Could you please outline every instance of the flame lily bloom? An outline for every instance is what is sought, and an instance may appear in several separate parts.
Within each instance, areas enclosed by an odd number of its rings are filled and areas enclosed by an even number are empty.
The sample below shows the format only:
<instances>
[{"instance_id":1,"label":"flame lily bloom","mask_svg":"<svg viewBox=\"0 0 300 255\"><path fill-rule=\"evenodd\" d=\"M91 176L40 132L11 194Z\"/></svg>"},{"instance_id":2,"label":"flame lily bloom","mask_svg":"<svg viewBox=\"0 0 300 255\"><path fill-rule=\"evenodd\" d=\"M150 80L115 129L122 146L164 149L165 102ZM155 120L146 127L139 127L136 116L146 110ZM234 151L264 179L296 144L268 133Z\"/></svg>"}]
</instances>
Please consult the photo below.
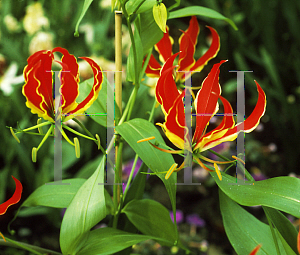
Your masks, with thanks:
<instances>
[{"instance_id":1,"label":"flame lily bloom","mask_svg":"<svg viewBox=\"0 0 300 255\"><path fill-rule=\"evenodd\" d=\"M11 177L14 179L16 186L14 193L10 199L9 199L5 202L1 204L0 205L0 215L4 215L2 214L6 213L8 207L17 203L20 201L23 188L23 187L20 181L13 176ZM0 236L5 240L4 236L3 236L0 231Z\"/></svg>"},{"instance_id":2,"label":"flame lily bloom","mask_svg":"<svg viewBox=\"0 0 300 255\"><path fill-rule=\"evenodd\" d=\"M47 121L29 128L19 131L18 133L27 131L38 128L41 134L41 126L51 125L44 138L38 148L33 148L32 152L32 156L34 163L36 160L36 154L38 150L47 138L53 135L55 120L55 97L53 93L54 88L53 79L52 63L55 62L59 63L62 67L59 76L61 85L60 88L61 100L60 104L61 116L61 121L64 122L75 117L76 115L84 113L96 99L101 88L103 79L103 75L99 66L92 59L85 57L80 57L89 63L93 71L94 77L94 82L91 91L83 101L79 103L76 100L79 94L79 74L78 65L75 57L69 53L66 49L59 47L55 47L52 51L48 50L39 51L30 56L27 60L28 64L24 69L24 73L25 83L22 92L26 99L26 106L32 110L30 111ZM70 141L63 130L61 128L61 133L67 141L75 147L77 157L79 157L79 145L78 138L74 138L74 143ZM100 142L98 135L96 138L83 135L63 124L62 125L63 127L76 134L95 141L99 148ZM60 61L54 60L54 52L59 52L63 55ZM11 129L12 134L16 137L12 128ZM73 119L77 122L79 120Z\"/></svg>"},{"instance_id":3,"label":"flame lily bloom","mask_svg":"<svg viewBox=\"0 0 300 255\"><path fill-rule=\"evenodd\" d=\"M184 71L197 72L201 71L208 61L216 56L219 50L220 46L220 40L218 34L212 27L208 27L210 30L212 37L212 42L209 49L207 51L201 58L195 61L194 57L195 49L197 42L198 35L200 31L196 16L193 16L190 21L188 29L186 31L182 31L182 35L179 39L179 45L180 51L178 63L178 67L176 71L176 81L180 81L182 82L185 80ZM161 62L166 62L168 58L172 57L172 49L173 39L169 35L168 28L162 39L155 45L155 50L159 53ZM159 77L160 75L161 66L152 54L151 56L148 65L145 71L148 77Z\"/></svg>"},{"instance_id":4,"label":"flame lily bloom","mask_svg":"<svg viewBox=\"0 0 300 255\"><path fill-rule=\"evenodd\" d=\"M159 123L169 140L177 147L182 150L187 150L193 153L193 157L204 169L209 170L199 159L200 158L212 163L225 163L223 162L217 162L208 159L202 156L201 152L205 151L225 141L232 141L236 139L239 132L243 131L248 133L254 130L258 124L265 111L266 103L266 96L260 85L256 82L258 93L258 98L257 103L253 111L247 119L242 123L235 124L232 107L228 101L221 96L221 88L219 84L219 68L225 61L215 64L206 78L203 82L201 88L198 92L194 102L196 113L196 126L192 141L190 138L191 136L185 124L185 112L183 100L185 94L178 91L173 76L173 63L178 53L167 60L161 71L161 75L157 83L156 90L156 99L161 106L165 116L165 121L163 124ZM224 116L222 122L214 129L207 133L206 132L207 127L211 118L218 112L219 108L218 99L222 102L224 110ZM179 171L183 166L178 169Z\"/></svg>"}]
</instances>

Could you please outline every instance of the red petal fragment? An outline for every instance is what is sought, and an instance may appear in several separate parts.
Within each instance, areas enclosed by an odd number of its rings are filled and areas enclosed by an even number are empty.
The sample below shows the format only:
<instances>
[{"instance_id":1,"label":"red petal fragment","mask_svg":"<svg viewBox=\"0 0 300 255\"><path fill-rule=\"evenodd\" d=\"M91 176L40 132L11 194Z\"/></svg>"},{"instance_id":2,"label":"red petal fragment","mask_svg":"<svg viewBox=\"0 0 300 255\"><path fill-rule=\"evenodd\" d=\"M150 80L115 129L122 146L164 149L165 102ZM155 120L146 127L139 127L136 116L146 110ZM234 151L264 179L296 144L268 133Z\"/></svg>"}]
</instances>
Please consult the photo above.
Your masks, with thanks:
<instances>
[{"instance_id":1,"label":"red petal fragment","mask_svg":"<svg viewBox=\"0 0 300 255\"><path fill-rule=\"evenodd\" d=\"M165 127L165 131L166 135L170 141L180 149L184 149L184 141L188 141L187 138L188 134L188 130L185 125L185 115L183 102L182 100L184 96L184 93L181 93L174 102L173 100L173 105L169 111L168 115L166 117ZM186 135L186 140L185 138Z\"/></svg>"},{"instance_id":2,"label":"red petal fragment","mask_svg":"<svg viewBox=\"0 0 300 255\"><path fill-rule=\"evenodd\" d=\"M244 131L245 133L249 133L255 129L259 123L261 117L264 115L266 107L266 97L264 92L258 83L255 81L256 83L259 96L258 97L257 103L253 111L247 119L242 123L237 124L236 126L228 130L223 136L223 137L212 142L215 142L213 143L218 142L212 146L214 146L223 142L227 141L231 141L235 140L239 132ZM211 142L205 145L205 146L209 145ZM210 148L209 146L205 149Z\"/></svg>"},{"instance_id":3,"label":"red petal fragment","mask_svg":"<svg viewBox=\"0 0 300 255\"><path fill-rule=\"evenodd\" d=\"M155 46L155 48L157 51L162 57L164 62L170 57L171 57L172 53L172 40L169 35L169 30L167 26L166 30L166 34L165 32L162 38Z\"/></svg>"},{"instance_id":4,"label":"red petal fragment","mask_svg":"<svg viewBox=\"0 0 300 255\"><path fill-rule=\"evenodd\" d=\"M161 75L157 83L156 88L156 98L158 102L162 105L162 109L166 115L174 104L174 102L179 95L180 94L177 89L172 73L174 68L173 65L174 60L179 53L177 53L168 59L161 70Z\"/></svg>"},{"instance_id":5,"label":"red petal fragment","mask_svg":"<svg viewBox=\"0 0 300 255\"><path fill-rule=\"evenodd\" d=\"M16 186L15 191L11 198L5 202L1 204L0 205L0 215L2 215L6 212L8 207L17 203L20 201L23 188L21 182L19 180L12 176L13 180L14 179Z\"/></svg>"},{"instance_id":6,"label":"red petal fragment","mask_svg":"<svg viewBox=\"0 0 300 255\"><path fill-rule=\"evenodd\" d=\"M262 245L260 244L258 245L253 249L249 255L254 255L258 252Z\"/></svg>"},{"instance_id":7,"label":"red petal fragment","mask_svg":"<svg viewBox=\"0 0 300 255\"><path fill-rule=\"evenodd\" d=\"M220 39L218 34L216 30L211 27L208 26L212 34L212 42L210 47L204 55L199 59L198 59L194 65L190 70L193 71L201 71L203 68L208 62L208 61L216 56L220 48Z\"/></svg>"},{"instance_id":8,"label":"red petal fragment","mask_svg":"<svg viewBox=\"0 0 300 255\"><path fill-rule=\"evenodd\" d=\"M81 59L83 59L87 61L90 65L93 71L94 77L94 83L91 91L87 97L80 103L78 105L75 109L68 113L73 114L77 114L82 113L90 107L93 102L97 99L98 94L101 89L103 80L103 74L101 69L96 62L95 63L92 59L85 57L81 57Z\"/></svg>"},{"instance_id":9,"label":"red petal fragment","mask_svg":"<svg viewBox=\"0 0 300 255\"><path fill-rule=\"evenodd\" d=\"M221 123L214 129L204 135L198 142L195 147L195 149L201 148L200 149L200 151L207 145L212 143L220 138L220 134L224 133L224 130L229 129L234 127L235 123L233 115L233 111L231 106L229 102L224 98L222 96L218 97L220 98L223 104L224 108L224 115ZM216 145L211 145L210 148L214 146Z\"/></svg>"},{"instance_id":10,"label":"red petal fragment","mask_svg":"<svg viewBox=\"0 0 300 255\"><path fill-rule=\"evenodd\" d=\"M54 107L52 85L52 75L51 68L54 57L51 51L39 51L34 54L28 58L28 65L24 69L24 73L25 83L22 92L27 100L26 104L28 108L30 108L32 113L38 114L38 116L50 121L54 121Z\"/></svg>"},{"instance_id":11,"label":"red petal fragment","mask_svg":"<svg viewBox=\"0 0 300 255\"><path fill-rule=\"evenodd\" d=\"M79 73L78 71L79 67L75 57L68 52L67 50L60 47L53 48L53 52L59 52L63 54L61 61L62 68L61 75L61 87L62 103L61 108L62 106L62 113L67 113L75 109L78 105L75 101L79 94L79 85L78 87L79 79Z\"/></svg>"},{"instance_id":12,"label":"red petal fragment","mask_svg":"<svg viewBox=\"0 0 300 255\"><path fill-rule=\"evenodd\" d=\"M219 83L219 67L227 60L224 60L219 63L214 65L212 69L208 75L205 79L202 84L202 88L198 91L195 102L196 112L197 116L196 117L196 128L195 133L193 139L193 143L198 143L203 135L203 133L211 118L215 114L217 105L217 101L221 93L221 89Z\"/></svg>"},{"instance_id":13,"label":"red petal fragment","mask_svg":"<svg viewBox=\"0 0 300 255\"><path fill-rule=\"evenodd\" d=\"M191 66L193 66L195 62L194 57L195 50L195 46L197 43L197 38L200 30L198 25L197 18L193 16L190 21L188 29L184 32L183 33L179 39L180 48L180 52L178 64L179 66L178 70L180 71L189 70ZM180 74L181 73L177 74L181 77L185 74L184 73Z\"/></svg>"},{"instance_id":14,"label":"red petal fragment","mask_svg":"<svg viewBox=\"0 0 300 255\"><path fill-rule=\"evenodd\" d=\"M147 76L152 77L159 77L160 72L161 68L161 66L154 57L155 56L151 55L150 58L148 65L145 71L145 74L146 72Z\"/></svg>"}]
</instances>

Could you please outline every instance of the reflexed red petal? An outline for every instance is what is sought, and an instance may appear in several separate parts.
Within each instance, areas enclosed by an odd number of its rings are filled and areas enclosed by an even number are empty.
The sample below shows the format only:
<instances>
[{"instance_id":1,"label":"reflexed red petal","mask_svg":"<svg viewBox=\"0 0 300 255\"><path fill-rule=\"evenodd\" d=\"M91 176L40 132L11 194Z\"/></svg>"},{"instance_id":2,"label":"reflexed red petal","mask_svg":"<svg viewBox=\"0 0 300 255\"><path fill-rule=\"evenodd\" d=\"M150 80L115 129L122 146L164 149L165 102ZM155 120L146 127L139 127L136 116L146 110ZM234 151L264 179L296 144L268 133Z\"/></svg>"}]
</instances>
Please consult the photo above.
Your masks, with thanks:
<instances>
[{"instance_id":1,"label":"reflexed red petal","mask_svg":"<svg viewBox=\"0 0 300 255\"><path fill-rule=\"evenodd\" d=\"M172 47L173 41L170 37L169 34L169 30L167 26L166 31L166 33L164 33L163 37L155 46L155 48L160 55L161 55L163 59L162 61L165 62L170 56L171 58L172 52Z\"/></svg>"},{"instance_id":2,"label":"reflexed red petal","mask_svg":"<svg viewBox=\"0 0 300 255\"><path fill-rule=\"evenodd\" d=\"M159 77L160 72L161 68L161 66L154 57L155 56L151 55L150 58L148 65L146 68L145 73L148 75L146 76L153 77Z\"/></svg>"},{"instance_id":3,"label":"reflexed red petal","mask_svg":"<svg viewBox=\"0 0 300 255\"><path fill-rule=\"evenodd\" d=\"M0 205L0 215L2 215L6 212L8 207L17 203L20 201L23 188L23 187L20 181L14 177L12 176L13 180L14 179L16 186L15 191L11 198L5 202L1 204Z\"/></svg>"},{"instance_id":4,"label":"reflexed red petal","mask_svg":"<svg viewBox=\"0 0 300 255\"><path fill-rule=\"evenodd\" d=\"M94 83L91 91L87 97L80 103L78 105L75 109L68 113L73 114L77 114L82 113L90 107L93 102L97 99L98 94L101 89L103 80L103 74L101 69L96 62L95 63L92 59L85 57L81 57L81 59L83 59L87 61L89 63L92 68L94 76Z\"/></svg>"},{"instance_id":5,"label":"reflexed red petal","mask_svg":"<svg viewBox=\"0 0 300 255\"><path fill-rule=\"evenodd\" d=\"M26 105L30 108L32 113L38 114L39 117L43 117L45 120L54 121L54 107L52 85L52 75L51 68L54 57L52 51L38 51L28 58L28 65L24 69L24 75L25 83L22 90L23 95L27 98Z\"/></svg>"},{"instance_id":6,"label":"reflexed red petal","mask_svg":"<svg viewBox=\"0 0 300 255\"><path fill-rule=\"evenodd\" d=\"M79 87L78 89L79 78L78 65L75 57L68 52L67 50L60 47L55 47L52 52L59 52L63 54L61 61L62 61L61 84L62 106L61 104L62 109L62 113L67 113L75 109L78 105L75 101L79 94Z\"/></svg>"},{"instance_id":7,"label":"reflexed red petal","mask_svg":"<svg viewBox=\"0 0 300 255\"><path fill-rule=\"evenodd\" d=\"M256 255L257 251L258 252L262 245L260 244L258 245L253 249L249 255Z\"/></svg>"},{"instance_id":8,"label":"reflexed red petal","mask_svg":"<svg viewBox=\"0 0 300 255\"><path fill-rule=\"evenodd\" d=\"M179 66L178 71L190 70L191 66L193 66L195 62L194 58L195 48L195 47L197 43L197 38L200 30L198 25L197 18L193 16L190 21L188 29L184 32L183 33L179 39L180 48L180 52L178 64ZM180 76L180 77L184 75L183 73L177 75Z\"/></svg>"},{"instance_id":9,"label":"reflexed red petal","mask_svg":"<svg viewBox=\"0 0 300 255\"><path fill-rule=\"evenodd\" d=\"M193 67L189 70L194 71L201 71L203 68L208 62L208 61L216 56L220 48L220 39L218 34L216 30L211 27L208 26L212 34L212 42L209 49L207 51L201 58L197 60Z\"/></svg>"},{"instance_id":10,"label":"reflexed red petal","mask_svg":"<svg viewBox=\"0 0 300 255\"><path fill-rule=\"evenodd\" d=\"M181 93L173 103L173 105L169 111L168 115L166 117L166 122L164 123L165 129L165 133L169 140L180 149L184 149L184 140L188 141L189 140L185 139L185 133L187 137L188 133L188 129L185 126L185 115L183 102L182 100L184 96L184 93Z\"/></svg>"},{"instance_id":11,"label":"reflexed red petal","mask_svg":"<svg viewBox=\"0 0 300 255\"><path fill-rule=\"evenodd\" d=\"M200 150L207 144L212 142L218 139L225 134L223 133L228 131L226 130L232 128L233 128L235 124L234 118L233 116L233 112L232 108L230 104L226 99L221 96L218 98L220 98L223 104L224 108L224 115L221 123L214 129L204 135L197 143L194 148L195 150L199 148L200 148ZM211 145L210 148L214 146L215 145Z\"/></svg>"},{"instance_id":12,"label":"reflexed red petal","mask_svg":"<svg viewBox=\"0 0 300 255\"><path fill-rule=\"evenodd\" d=\"M219 83L219 67L227 60L224 60L219 63L214 65L212 69L208 75L203 82L200 90L198 91L195 102L196 114L197 114L196 119L196 126L195 133L193 139L193 143L198 143L203 135L203 133L211 118L216 112L217 108L217 102L219 97L221 93L221 89Z\"/></svg>"},{"instance_id":13,"label":"reflexed red petal","mask_svg":"<svg viewBox=\"0 0 300 255\"><path fill-rule=\"evenodd\" d=\"M180 94L178 91L172 74L174 69L173 64L174 60L179 53L176 53L166 61L161 71L161 75L157 83L156 88L156 98L158 102L162 105L162 109L166 115L174 104L174 102L179 95Z\"/></svg>"},{"instance_id":14,"label":"reflexed red petal","mask_svg":"<svg viewBox=\"0 0 300 255\"><path fill-rule=\"evenodd\" d=\"M258 83L255 81L257 86L258 94L258 98L257 103L253 111L247 119L242 123L237 124L236 126L230 129L220 138L206 144L204 149L202 150L205 150L226 141L231 141L235 140L239 132L243 131L246 133L248 133L252 131L256 128L259 123L261 117L264 115L266 106L266 97L264 92Z\"/></svg>"}]
</instances>

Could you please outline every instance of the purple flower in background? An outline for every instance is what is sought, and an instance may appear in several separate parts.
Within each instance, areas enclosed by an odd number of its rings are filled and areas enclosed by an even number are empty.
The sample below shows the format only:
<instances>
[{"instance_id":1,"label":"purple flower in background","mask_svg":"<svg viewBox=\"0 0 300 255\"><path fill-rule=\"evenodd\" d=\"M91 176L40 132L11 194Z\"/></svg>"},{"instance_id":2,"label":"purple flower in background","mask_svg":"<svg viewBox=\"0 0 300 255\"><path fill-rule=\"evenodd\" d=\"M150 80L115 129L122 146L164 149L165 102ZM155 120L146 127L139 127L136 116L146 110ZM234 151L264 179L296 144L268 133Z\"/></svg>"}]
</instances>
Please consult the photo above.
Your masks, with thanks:
<instances>
[{"instance_id":1,"label":"purple flower in background","mask_svg":"<svg viewBox=\"0 0 300 255\"><path fill-rule=\"evenodd\" d=\"M176 213L176 222L179 223L183 222L184 216L183 212L181 210L177 210ZM174 215L172 211L170 211L170 216L173 222L174 222Z\"/></svg>"},{"instance_id":2,"label":"purple flower in background","mask_svg":"<svg viewBox=\"0 0 300 255\"><path fill-rule=\"evenodd\" d=\"M230 147L230 142L224 142L212 148L211 149L216 152L220 154L224 152L225 151L227 151ZM211 153L210 154L210 158L214 160L218 160L219 159L215 154Z\"/></svg>"},{"instance_id":3,"label":"purple flower in background","mask_svg":"<svg viewBox=\"0 0 300 255\"><path fill-rule=\"evenodd\" d=\"M205 221L201 218L197 215L199 214L190 214L192 215L188 215L186 218L186 222L191 225L193 225L197 227L204 227L205 225Z\"/></svg>"},{"instance_id":4,"label":"purple flower in background","mask_svg":"<svg viewBox=\"0 0 300 255\"><path fill-rule=\"evenodd\" d=\"M134 159L131 160L125 164L123 165L122 170L123 176L123 180L127 180L130 174L134 161ZM140 167L141 167L142 161L139 157L138 159L134 170L134 172L133 176L134 178L137 173Z\"/></svg>"}]
</instances>

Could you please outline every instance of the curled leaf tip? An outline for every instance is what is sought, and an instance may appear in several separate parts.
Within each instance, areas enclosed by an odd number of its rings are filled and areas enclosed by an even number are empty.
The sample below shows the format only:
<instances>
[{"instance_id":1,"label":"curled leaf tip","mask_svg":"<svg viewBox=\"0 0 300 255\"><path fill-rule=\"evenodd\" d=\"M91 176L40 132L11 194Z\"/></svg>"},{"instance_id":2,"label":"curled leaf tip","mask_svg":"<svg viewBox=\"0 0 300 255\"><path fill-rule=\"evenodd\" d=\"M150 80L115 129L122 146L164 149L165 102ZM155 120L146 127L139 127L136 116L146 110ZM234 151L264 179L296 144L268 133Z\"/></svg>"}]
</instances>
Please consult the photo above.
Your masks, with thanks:
<instances>
[{"instance_id":1,"label":"curled leaf tip","mask_svg":"<svg viewBox=\"0 0 300 255\"><path fill-rule=\"evenodd\" d=\"M32 161L35 163L37 159L37 148L35 147L33 147L32 152Z\"/></svg>"},{"instance_id":2,"label":"curled leaf tip","mask_svg":"<svg viewBox=\"0 0 300 255\"><path fill-rule=\"evenodd\" d=\"M79 141L77 137L75 137L74 140L75 150L75 154L77 158L80 158L80 146Z\"/></svg>"},{"instance_id":3,"label":"curled leaf tip","mask_svg":"<svg viewBox=\"0 0 300 255\"><path fill-rule=\"evenodd\" d=\"M12 135L16 140L19 144L20 142L20 141L14 132L11 126L10 129Z\"/></svg>"}]
</instances>

